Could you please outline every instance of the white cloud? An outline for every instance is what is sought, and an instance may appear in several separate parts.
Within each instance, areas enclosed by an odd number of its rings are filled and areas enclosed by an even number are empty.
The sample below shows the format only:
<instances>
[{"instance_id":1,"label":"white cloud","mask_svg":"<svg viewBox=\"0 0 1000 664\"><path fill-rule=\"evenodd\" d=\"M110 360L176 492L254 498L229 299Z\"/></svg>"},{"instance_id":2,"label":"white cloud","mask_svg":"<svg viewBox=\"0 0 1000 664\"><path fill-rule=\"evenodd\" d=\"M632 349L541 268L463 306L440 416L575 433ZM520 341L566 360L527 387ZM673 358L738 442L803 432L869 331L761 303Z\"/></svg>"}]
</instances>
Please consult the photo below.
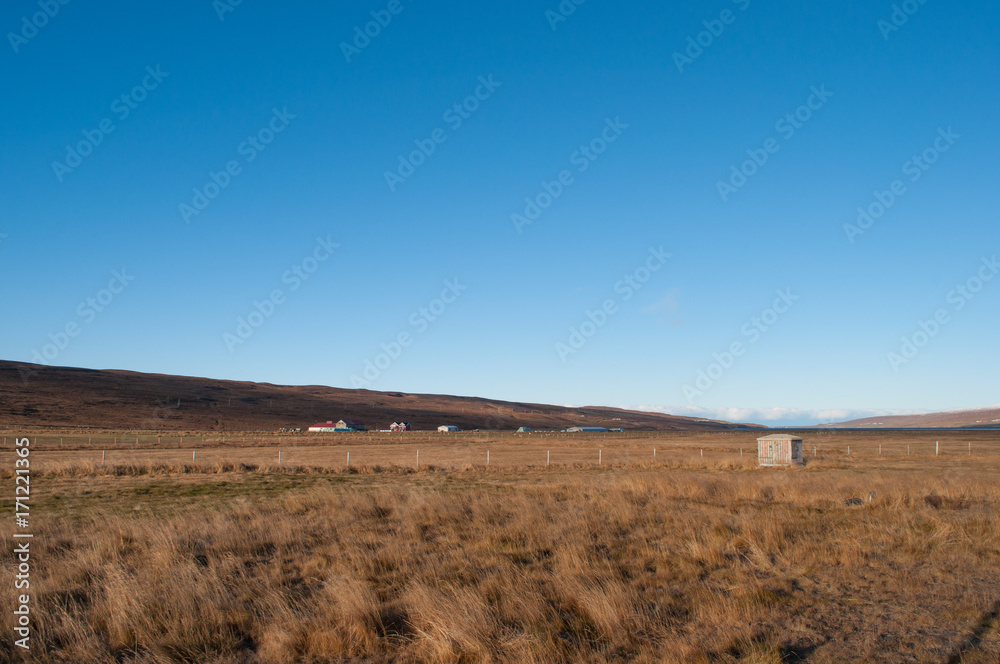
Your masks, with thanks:
<instances>
[{"instance_id":1,"label":"white cloud","mask_svg":"<svg viewBox=\"0 0 1000 664\"><path fill-rule=\"evenodd\" d=\"M840 422L868 417L915 414L929 412L920 410L886 409L806 409L779 407L751 408L726 407L714 408L687 405L683 406L620 406L623 408L642 411L659 412L675 415L745 423L755 423L769 425L798 426Z\"/></svg>"}]
</instances>

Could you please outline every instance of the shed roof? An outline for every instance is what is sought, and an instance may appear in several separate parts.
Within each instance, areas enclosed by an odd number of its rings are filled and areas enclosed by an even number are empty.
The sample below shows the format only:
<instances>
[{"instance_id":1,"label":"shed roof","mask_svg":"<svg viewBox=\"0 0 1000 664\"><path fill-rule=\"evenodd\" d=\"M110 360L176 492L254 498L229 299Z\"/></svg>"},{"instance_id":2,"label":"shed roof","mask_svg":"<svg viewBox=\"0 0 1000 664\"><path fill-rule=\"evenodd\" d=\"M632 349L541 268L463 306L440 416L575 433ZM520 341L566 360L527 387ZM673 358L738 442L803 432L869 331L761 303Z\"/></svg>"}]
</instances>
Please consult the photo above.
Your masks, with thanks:
<instances>
[{"instance_id":1,"label":"shed roof","mask_svg":"<svg viewBox=\"0 0 1000 664\"><path fill-rule=\"evenodd\" d=\"M788 434L774 434L757 438L758 441L802 441L802 438L800 437Z\"/></svg>"}]
</instances>

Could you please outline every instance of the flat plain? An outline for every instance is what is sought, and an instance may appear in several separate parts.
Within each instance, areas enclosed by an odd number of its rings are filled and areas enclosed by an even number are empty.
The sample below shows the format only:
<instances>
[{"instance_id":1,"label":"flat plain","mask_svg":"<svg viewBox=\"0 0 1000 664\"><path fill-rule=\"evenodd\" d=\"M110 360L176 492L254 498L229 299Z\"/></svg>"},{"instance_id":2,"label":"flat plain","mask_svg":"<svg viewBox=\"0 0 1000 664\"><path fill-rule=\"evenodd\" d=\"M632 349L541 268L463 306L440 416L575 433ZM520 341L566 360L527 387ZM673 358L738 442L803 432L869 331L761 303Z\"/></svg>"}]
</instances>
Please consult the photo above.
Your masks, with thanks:
<instances>
[{"instance_id":1,"label":"flat plain","mask_svg":"<svg viewBox=\"0 0 1000 664\"><path fill-rule=\"evenodd\" d=\"M6 638L0 647L2 661L63 662L957 662L1000 662L997 611L1000 605L1000 432L805 432L806 467L799 469L757 469L755 431L599 434L436 433L313 435L46 430L6 434L31 437L33 649L24 655ZM13 458L9 441L1 473L13 488ZM0 610L12 615L14 595L0 593ZM13 577L15 561L8 553L4 565ZM13 551L14 540L5 532L4 550Z\"/></svg>"}]
</instances>

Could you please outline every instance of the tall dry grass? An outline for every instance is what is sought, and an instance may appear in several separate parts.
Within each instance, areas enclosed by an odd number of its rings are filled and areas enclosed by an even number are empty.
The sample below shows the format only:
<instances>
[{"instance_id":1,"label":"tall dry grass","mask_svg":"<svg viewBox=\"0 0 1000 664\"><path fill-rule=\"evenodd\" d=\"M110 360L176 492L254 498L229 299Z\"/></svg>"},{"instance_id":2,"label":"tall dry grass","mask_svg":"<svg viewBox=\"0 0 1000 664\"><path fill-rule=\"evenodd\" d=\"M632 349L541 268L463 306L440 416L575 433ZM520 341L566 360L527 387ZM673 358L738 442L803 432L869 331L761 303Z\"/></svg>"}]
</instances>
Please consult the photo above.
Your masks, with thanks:
<instances>
[{"instance_id":1,"label":"tall dry grass","mask_svg":"<svg viewBox=\"0 0 1000 664\"><path fill-rule=\"evenodd\" d=\"M545 474L542 470L508 474L475 469L460 472L386 473L383 482L362 488L323 482L261 502L251 494L180 505L165 517L119 505L67 515L37 513L32 592L37 600L32 662L464 662L784 662L942 662L958 651L1000 598L1000 488L989 470L843 472L835 468L804 472L623 468ZM97 491L113 491L120 477L91 470L50 476L50 486L87 479ZM843 500L877 491L874 502L848 509ZM986 630L967 656L981 656L991 642ZM7 661L22 660L5 638L0 654ZM10 616L14 597L0 592L0 610ZM220 468L237 481L240 469Z\"/></svg>"}]
</instances>

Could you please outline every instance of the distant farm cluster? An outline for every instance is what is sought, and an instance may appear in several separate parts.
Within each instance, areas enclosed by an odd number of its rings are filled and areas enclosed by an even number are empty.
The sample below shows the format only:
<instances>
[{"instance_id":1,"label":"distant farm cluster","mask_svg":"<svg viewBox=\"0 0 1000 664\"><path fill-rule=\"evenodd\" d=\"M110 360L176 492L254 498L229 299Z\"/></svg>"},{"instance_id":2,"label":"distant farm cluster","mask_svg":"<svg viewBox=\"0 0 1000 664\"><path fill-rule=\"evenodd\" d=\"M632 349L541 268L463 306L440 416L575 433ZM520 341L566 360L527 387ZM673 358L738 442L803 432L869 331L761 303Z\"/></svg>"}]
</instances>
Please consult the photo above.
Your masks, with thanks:
<instances>
[{"instance_id":1,"label":"distant farm cluster","mask_svg":"<svg viewBox=\"0 0 1000 664\"><path fill-rule=\"evenodd\" d=\"M352 432L367 431L365 423L351 419L342 419L336 422L331 420L314 424L307 429L308 432L317 433ZM575 426L556 431L539 431L539 433L597 433L624 432L624 428L612 428L585 426ZM410 423L402 422L394 422L386 429L374 429L379 432L401 432L413 430ZM459 427L452 425L439 425L435 431L443 433L460 432ZM516 429L516 433L535 433L531 427L521 426Z\"/></svg>"}]
</instances>

